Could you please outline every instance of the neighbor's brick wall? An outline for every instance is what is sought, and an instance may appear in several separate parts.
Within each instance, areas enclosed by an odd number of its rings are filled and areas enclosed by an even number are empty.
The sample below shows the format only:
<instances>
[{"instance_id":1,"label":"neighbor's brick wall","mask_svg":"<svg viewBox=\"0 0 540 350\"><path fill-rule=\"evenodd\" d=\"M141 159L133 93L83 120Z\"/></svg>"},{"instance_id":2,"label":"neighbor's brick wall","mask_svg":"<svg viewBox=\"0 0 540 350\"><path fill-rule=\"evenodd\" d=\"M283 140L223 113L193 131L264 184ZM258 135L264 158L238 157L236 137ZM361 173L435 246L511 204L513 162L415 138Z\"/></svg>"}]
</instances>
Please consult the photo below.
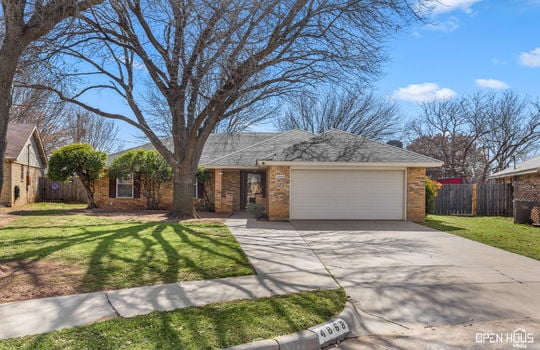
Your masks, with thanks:
<instances>
[{"instance_id":1,"label":"neighbor's brick wall","mask_svg":"<svg viewBox=\"0 0 540 350\"><path fill-rule=\"evenodd\" d=\"M540 201L540 174L529 174L525 175L518 176L513 179L514 195L514 199L520 201Z\"/></svg>"},{"instance_id":2,"label":"neighbor's brick wall","mask_svg":"<svg viewBox=\"0 0 540 350\"><path fill-rule=\"evenodd\" d=\"M28 166L19 163L13 162L9 170L10 178L6 184L9 185L10 191L10 197L9 201L12 207L16 207L25 205L28 203L33 203L39 201L39 178L43 175L40 168L32 167L28 168ZM20 197L15 200L14 193L14 187L19 185L20 191ZM24 170L22 180L21 177L21 166Z\"/></svg>"},{"instance_id":3,"label":"neighbor's brick wall","mask_svg":"<svg viewBox=\"0 0 540 350\"><path fill-rule=\"evenodd\" d=\"M425 217L425 178L426 168L407 168L407 221L423 222Z\"/></svg>"},{"instance_id":4,"label":"neighbor's brick wall","mask_svg":"<svg viewBox=\"0 0 540 350\"><path fill-rule=\"evenodd\" d=\"M232 213L240 210L240 170L223 170L217 169L214 178L215 209L217 213Z\"/></svg>"},{"instance_id":5,"label":"neighbor's brick wall","mask_svg":"<svg viewBox=\"0 0 540 350\"><path fill-rule=\"evenodd\" d=\"M267 182L268 186L267 191L268 202L267 206L268 214L270 220L289 220L290 188L290 167L286 166L270 166L267 171Z\"/></svg>"}]
</instances>

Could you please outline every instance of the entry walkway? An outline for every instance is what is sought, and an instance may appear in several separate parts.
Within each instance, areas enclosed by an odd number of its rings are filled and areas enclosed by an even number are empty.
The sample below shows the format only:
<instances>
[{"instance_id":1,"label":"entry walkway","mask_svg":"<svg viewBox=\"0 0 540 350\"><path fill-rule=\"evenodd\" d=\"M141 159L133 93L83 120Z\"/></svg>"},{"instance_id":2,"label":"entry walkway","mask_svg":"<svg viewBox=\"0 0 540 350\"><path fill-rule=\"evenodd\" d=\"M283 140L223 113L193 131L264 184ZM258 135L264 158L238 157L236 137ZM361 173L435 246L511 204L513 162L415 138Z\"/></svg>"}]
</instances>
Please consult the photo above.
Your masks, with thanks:
<instances>
[{"instance_id":1,"label":"entry walkway","mask_svg":"<svg viewBox=\"0 0 540 350\"><path fill-rule=\"evenodd\" d=\"M132 317L156 311L165 311L194 306L203 306L211 303L268 297L306 291L325 289L334 289L339 287L297 232L287 223L259 222L238 216L234 216L226 223L236 236L256 270L258 275L210 280L185 282L140 287L118 290L38 299L4 304L0 304L0 339L44 333L59 329L85 325L117 317ZM261 225L260 229L252 230L254 225Z\"/></svg>"},{"instance_id":2,"label":"entry walkway","mask_svg":"<svg viewBox=\"0 0 540 350\"><path fill-rule=\"evenodd\" d=\"M243 213L233 216L225 222L239 243L246 254L250 262L258 274L271 274L279 272L297 272L312 273L315 277L328 275L326 268L299 233L289 222L280 222L258 221L252 218L248 218Z\"/></svg>"}]
</instances>

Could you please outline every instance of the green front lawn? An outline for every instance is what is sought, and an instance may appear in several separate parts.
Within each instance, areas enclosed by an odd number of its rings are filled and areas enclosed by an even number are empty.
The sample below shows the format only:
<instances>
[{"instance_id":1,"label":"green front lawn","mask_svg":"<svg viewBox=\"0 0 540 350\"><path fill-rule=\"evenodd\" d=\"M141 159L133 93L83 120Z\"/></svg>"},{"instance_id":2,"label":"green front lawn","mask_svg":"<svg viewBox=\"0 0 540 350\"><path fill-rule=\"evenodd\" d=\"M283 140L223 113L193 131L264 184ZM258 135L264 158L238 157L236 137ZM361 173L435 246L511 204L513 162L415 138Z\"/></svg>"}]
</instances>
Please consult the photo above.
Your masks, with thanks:
<instances>
[{"instance_id":1,"label":"green front lawn","mask_svg":"<svg viewBox=\"0 0 540 350\"><path fill-rule=\"evenodd\" d=\"M140 222L89 216L79 211L67 211L61 207L39 206L20 213L20 217L0 229L0 302L27 299L36 297L114 289L181 281L209 279L254 274L253 270L239 245L225 225L218 223L202 223Z\"/></svg>"},{"instance_id":2,"label":"green front lawn","mask_svg":"<svg viewBox=\"0 0 540 350\"><path fill-rule=\"evenodd\" d=\"M512 218L506 217L468 217L454 216L428 215L423 225L480 242L512 252L538 260L540 260L540 228L531 226L514 224Z\"/></svg>"},{"instance_id":3,"label":"green front lawn","mask_svg":"<svg viewBox=\"0 0 540 350\"><path fill-rule=\"evenodd\" d=\"M0 341L0 349L157 349L216 349L283 335L302 330L314 325L328 321L342 311L345 305L346 297L343 290L307 292L279 297L213 304L202 307L192 307L169 312L155 312L147 315L126 319L115 319L87 326L57 331L45 334Z\"/></svg>"}]
</instances>

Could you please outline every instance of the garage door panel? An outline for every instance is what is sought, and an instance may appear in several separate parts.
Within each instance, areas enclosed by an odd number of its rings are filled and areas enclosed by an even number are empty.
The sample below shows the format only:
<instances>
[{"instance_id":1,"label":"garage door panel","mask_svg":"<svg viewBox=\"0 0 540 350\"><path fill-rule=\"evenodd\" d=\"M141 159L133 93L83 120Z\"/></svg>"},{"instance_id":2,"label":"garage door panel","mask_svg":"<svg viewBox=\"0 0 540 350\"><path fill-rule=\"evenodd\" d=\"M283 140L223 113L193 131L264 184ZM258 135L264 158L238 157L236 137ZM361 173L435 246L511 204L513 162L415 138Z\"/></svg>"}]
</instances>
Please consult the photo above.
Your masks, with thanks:
<instances>
[{"instance_id":1,"label":"garage door panel","mask_svg":"<svg viewBox=\"0 0 540 350\"><path fill-rule=\"evenodd\" d=\"M335 170L292 170L291 179L291 218L298 219L403 219L404 193L404 171L353 171L345 170L341 171Z\"/></svg>"}]
</instances>

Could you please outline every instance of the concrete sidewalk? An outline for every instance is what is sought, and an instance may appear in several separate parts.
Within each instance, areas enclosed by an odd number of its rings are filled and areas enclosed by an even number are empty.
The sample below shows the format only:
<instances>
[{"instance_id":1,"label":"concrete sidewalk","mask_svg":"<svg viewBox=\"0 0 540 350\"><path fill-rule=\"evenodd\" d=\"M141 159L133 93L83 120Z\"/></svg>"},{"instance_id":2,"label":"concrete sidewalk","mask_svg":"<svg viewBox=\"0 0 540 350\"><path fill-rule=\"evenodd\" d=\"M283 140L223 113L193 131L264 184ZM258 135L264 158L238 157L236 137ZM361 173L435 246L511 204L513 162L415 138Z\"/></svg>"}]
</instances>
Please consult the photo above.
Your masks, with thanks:
<instances>
[{"instance_id":1,"label":"concrete sidewalk","mask_svg":"<svg viewBox=\"0 0 540 350\"><path fill-rule=\"evenodd\" d=\"M340 288L299 235L288 223L268 223L264 229L251 230L245 227L253 225L252 220L239 217L234 217L226 222L241 244L258 274L250 276L175 283L126 289L47 298L0 304L0 339L44 333L59 329L85 325L117 317L132 317L156 311L167 311L186 307L207 305L213 303L275 296L305 291ZM280 230L272 230L273 225L278 225ZM292 231L284 235L283 229Z\"/></svg>"}]
</instances>

